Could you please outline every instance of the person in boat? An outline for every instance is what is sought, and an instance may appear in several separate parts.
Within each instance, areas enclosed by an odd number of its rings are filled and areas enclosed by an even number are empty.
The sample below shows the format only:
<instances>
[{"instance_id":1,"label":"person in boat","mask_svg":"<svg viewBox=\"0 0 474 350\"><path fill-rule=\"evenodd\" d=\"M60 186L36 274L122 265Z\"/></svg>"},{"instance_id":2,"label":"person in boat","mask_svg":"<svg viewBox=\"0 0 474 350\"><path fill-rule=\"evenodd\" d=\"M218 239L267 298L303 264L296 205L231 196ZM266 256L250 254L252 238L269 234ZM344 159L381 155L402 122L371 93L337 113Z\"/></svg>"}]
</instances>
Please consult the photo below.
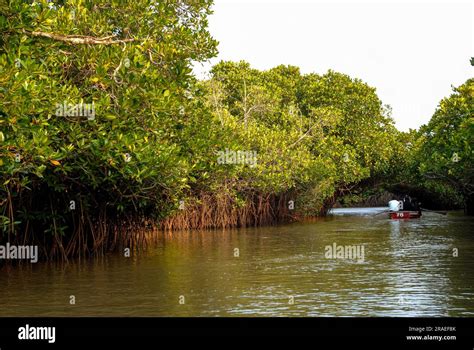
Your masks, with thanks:
<instances>
[{"instance_id":1,"label":"person in boat","mask_svg":"<svg viewBox=\"0 0 474 350\"><path fill-rule=\"evenodd\" d=\"M403 210L410 211L416 211L420 212L421 210L421 203L415 198L411 198L411 197L407 195L404 197L403 204Z\"/></svg>"},{"instance_id":2,"label":"person in boat","mask_svg":"<svg viewBox=\"0 0 474 350\"><path fill-rule=\"evenodd\" d=\"M415 198L413 198L412 201L412 206L414 211L416 211L421 212L421 202L420 202Z\"/></svg>"},{"instance_id":3,"label":"person in boat","mask_svg":"<svg viewBox=\"0 0 474 350\"><path fill-rule=\"evenodd\" d=\"M392 197L388 204L389 208L389 211L395 212L400 210L401 208L401 201L398 200L394 197Z\"/></svg>"},{"instance_id":4,"label":"person in boat","mask_svg":"<svg viewBox=\"0 0 474 350\"><path fill-rule=\"evenodd\" d=\"M409 195L405 195L404 199L403 200L403 210L410 211L416 210L414 208L414 206L412 200Z\"/></svg>"}]
</instances>

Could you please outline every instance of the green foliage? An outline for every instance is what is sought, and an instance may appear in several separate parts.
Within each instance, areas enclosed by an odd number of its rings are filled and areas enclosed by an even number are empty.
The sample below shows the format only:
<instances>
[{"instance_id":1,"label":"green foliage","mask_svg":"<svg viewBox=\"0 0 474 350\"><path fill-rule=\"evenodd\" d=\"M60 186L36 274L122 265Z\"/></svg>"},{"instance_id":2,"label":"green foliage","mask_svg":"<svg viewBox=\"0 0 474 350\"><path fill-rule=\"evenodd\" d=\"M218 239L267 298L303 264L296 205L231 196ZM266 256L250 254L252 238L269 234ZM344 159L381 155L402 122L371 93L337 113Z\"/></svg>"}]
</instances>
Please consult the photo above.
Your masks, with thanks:
<instances>
[{"instance_id":1,"label":"green foliage","mask_svg":"<svg viewBox=\"0 0 474 350\"><path fill-rule=\"evenodd\" d=\"M208 105L214 112L215 117L230 136L229 145L237 149L250 149L258 151L258 164L252 169L242 168L240 172L227 172L223 175L227 180L238 181L242 189L249 188L255 191L277 193L292 191L298 192L298 208L306 215L319 213L324 207L327 200L344 193L350 186L385 170L393 157L392 141L396 139L396 129L373 89L359 80L331 71L321 76L315 74L301 75L298 68L290 66L281 66L265 71L253 70L247 62L222 62L212 68L212 78L204 84L208 98Z\"/></svg>"},{"instance_id":2,"label":"green foliage","mask_svg":"<svg viewBox=\"0 0 474 350\"><path fill-rule=\"evenodd\" d=\"M216 44L207 31L207 16L210 12L211 1L155 1L151 0L123 1L96 0L38 1L2 0L0 8L0 175L1 179L0 198L8 198L8 204L27 209L30 214L37 210L43 214L46 223L59 212L65 214L70 200L76 200L92 214L100 207L117 212L147 212L164 216L189 187L189 174L192 166L187 151L182 149L182 127L196 122L193 98L196 92L196 82L191 73L191 62L208 59L216 53ZM58 105L94 104L95 118L57 114ZM100 42L92 44L73 42L92 39ZM7 214L5 205L2 212L12 220L13 212ZM100 40L113 42L103 45Z\"/></svg>"},{"instance_id":3,"label":"green foliage","mask_svg":"<svg viewBox=\"0 0 474 350\"><path fill-rule=\"evenodd\" d=\"M462 85L454 89L454 93L441 101L436 111L428 124L420 128L419 136L416 142L415 161L416 166L424 185L437 192L446 195L450 194L454 198L456 193L462 197L466 205L471 204L474 194L474 159L472 146L474 142L474 79L470 79Z\"/></svg>"}]
</instances>

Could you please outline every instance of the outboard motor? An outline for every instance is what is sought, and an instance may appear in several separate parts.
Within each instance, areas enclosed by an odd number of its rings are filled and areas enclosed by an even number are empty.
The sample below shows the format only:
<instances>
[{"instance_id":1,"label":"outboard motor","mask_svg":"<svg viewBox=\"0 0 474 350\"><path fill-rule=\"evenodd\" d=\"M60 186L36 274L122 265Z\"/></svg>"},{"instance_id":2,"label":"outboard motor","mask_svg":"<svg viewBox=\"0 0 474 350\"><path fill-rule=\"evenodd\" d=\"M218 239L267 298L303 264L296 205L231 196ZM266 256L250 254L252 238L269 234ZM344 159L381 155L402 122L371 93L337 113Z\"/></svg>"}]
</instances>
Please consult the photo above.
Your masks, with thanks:
<instances>
[{"instance_id":1,"label":"outboard motor","mask_svg":"<svg viewBox=\"0 0 474 350\"><path fill-rule=\"evenodd\" d=\"M388 204L390 212L391 211L399 211L401 208L401 204L402 202L397 200L394 198L391 199Z\"/></svg>"}]
</instances>

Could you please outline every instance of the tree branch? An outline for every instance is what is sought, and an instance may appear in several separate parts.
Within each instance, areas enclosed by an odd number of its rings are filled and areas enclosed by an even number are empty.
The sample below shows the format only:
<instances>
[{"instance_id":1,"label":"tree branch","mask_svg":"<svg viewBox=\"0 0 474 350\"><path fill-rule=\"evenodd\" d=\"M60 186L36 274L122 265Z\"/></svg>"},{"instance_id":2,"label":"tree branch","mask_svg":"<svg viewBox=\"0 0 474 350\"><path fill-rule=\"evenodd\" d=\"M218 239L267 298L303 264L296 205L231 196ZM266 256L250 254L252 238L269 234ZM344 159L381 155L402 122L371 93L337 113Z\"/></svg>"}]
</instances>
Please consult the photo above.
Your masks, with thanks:
<instances>
[{"instance_id":1,"label":"tree branch","mask_svg":"<svg viewBox=\"0 0 474 350\"><path fill-rule=\"evenodd\" d=\"M316 122L300 137L295 142L291 144L288 148L292 148L293 147L303 140L303 139L307 137L308 135L312 130L318 123L319 122Z\"/></svg>"},{"instance_id":2,"label":"tree branch","mask_svg":"<svg viewBox=\"0 0 474 350\"><path fill-rule=\"evenodd\" d=\"M75 45L89 44L96 45L110 45L124 43L128 42L132 42L136 39L131 38L116 40L111 39L116 36L110 36L99 38L89 36L75 35L63 35L59 34L36 31L29 32L23 29L23 33L33 36L38 37L43 37L55 40L64 42Z\"/></svg>"}]
</instances>

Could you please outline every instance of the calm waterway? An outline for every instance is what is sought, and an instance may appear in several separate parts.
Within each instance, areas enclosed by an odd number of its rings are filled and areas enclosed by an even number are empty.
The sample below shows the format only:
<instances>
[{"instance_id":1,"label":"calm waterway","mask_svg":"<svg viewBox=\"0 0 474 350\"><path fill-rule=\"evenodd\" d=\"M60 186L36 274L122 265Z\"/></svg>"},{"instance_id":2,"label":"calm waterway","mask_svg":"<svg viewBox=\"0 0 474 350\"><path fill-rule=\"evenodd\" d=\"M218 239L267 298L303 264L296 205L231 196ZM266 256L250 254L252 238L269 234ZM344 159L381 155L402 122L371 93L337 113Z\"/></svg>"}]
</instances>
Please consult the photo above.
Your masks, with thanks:
<instances>
[{"instance_id":1,"label":"calm waterway","mask_svg":"<svg viewBox=\"0 0 474 350\"><path fill-rule=\"evenodd\" d=\"M0 269L0 316L470 316L474 316L474 220L459 213L450 213L446 216L428 213L419 219L405 220L390 220L384 215L374 216L380 208L360 209L336 209L331 216L311 223L301 223L272 227L209 231L176 232L155 237L155 243L146 250L127 258L120 254L114 254L99 258L62 264L40 263ZM326 246L363 246L364 259L344 258L328 258ZM75 305L70 305L71 295L75 297Z\"/></svg>"}]
</instances>

